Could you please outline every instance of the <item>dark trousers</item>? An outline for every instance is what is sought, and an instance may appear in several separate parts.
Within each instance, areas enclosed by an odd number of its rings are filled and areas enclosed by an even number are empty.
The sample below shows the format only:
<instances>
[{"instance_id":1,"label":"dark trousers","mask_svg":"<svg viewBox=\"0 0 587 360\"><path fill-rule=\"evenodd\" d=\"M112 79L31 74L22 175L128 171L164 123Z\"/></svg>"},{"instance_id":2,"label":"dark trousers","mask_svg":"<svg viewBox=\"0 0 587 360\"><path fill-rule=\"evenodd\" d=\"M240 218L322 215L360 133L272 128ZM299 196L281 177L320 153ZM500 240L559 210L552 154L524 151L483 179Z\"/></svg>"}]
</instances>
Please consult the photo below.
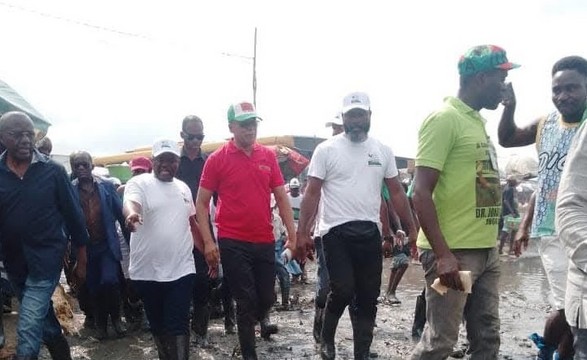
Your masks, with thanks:
<instances>
[{"instance_id":1,"label":"dark trousers","mask_svg":"<svg viewBox=\"0 0 587 360\"><path fill-rule=\"evenodd\" d=\"M330 291L327 298L326 310L339 318L351 301L355 302L353 312L360 318L375 319L377 299L379 295L381 283L382 261L381 236L376 224L370 222L354 221L335 227L322 237L322 242L329 278Z\"/></svg>"},{"instance_id":2,"label":"dark trousers","mask_svg":"<svg viewBox=\"0 0 587 360\"><path fill-rule=\"evenodd\" d=\"M195 275L189 274L177 280L168 282L144 281L133 280L133 284L141 296L152 333L156 336L161 336L165 335L174 336L189 335L189 310Z\"/></svg>"},{"instance_id":3,"label":"dark trousers","mask_svg":"<svg viewBox=\"0 0 587 360\"><path fill-rule=\"evenodd\" d=\"M120 262L115 258L110 249L106 240L104 240L96 244L91 244L87 246L87 276L86 281L88 289L91 295L94 295L99 292L103 288L119 287L119 280Z\"/></svg>"},{"instance_id":4,"label":"dark trousers","mask_svg":"<svg viewBox=\"0 0 587 360\"><path fill-rule=\"evenodd\" d=\"M193 291L193 305L195 309L204 307L209 305L210 300L210 294L212 286L208 273L209 269L204 256L201 252L196 249L193 251L196 269L196 273Z\"/></svg>"},{"instance_id":5,"label":"dark trousers","mask_svg":"<svg viewBox=\"0 0 587 360\"><path fill-rule=\"evenodd\" d=\"M243 331L254 331L254 327L257 321L261 320L270 309L274 302L274 284L276 273L274 250L274 243L260 244L223 238L219 242L223 267L231 292L237 304L237 323L239 334Z\"/></svg>"}]
</instances>

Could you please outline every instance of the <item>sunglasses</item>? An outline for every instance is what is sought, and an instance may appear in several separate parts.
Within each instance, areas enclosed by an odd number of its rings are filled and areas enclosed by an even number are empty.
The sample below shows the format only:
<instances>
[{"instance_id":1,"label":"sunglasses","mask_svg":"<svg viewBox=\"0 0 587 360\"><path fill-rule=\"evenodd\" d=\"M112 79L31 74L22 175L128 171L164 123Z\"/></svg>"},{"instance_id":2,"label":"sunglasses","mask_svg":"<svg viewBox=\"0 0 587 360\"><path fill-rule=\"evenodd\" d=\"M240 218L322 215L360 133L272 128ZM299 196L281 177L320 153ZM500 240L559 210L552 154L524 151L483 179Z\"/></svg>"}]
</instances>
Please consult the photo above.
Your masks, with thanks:
<instances>
[{"instance_id":1,"label":"sunglasses","mask_svg":"<svg viewBox=\"0 0 587 360\"><path fill-rule=\"evenodd\" d=\"M203 134L192 134L182 133L183 140L192 141L195 139L199 140L200 141L204 139L205 135Z\"/></svg>"}]
</instances>

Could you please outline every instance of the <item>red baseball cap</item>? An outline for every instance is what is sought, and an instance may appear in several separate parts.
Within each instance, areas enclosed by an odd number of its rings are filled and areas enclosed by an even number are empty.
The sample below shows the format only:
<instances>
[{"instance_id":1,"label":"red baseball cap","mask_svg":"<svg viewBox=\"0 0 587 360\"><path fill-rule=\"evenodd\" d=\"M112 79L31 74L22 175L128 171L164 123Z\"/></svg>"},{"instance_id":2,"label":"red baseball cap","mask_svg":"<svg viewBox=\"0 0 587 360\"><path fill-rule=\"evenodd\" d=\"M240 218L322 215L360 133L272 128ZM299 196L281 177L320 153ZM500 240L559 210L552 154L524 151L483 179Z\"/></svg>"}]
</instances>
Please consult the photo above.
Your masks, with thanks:
<instances>
[{"instance_id":1,"label":"red baseball cap","mask_svg":"<svg viewBox=\"0 0 587 360\"><path fill-rule=\"evenodd\" d=\"M149 173L152 169L152 164L151 160L146 157L142 156L141 156L133 158L130 162L130 165L131 171L139 170L143 170Z\"/></svg>"}]
</instances>

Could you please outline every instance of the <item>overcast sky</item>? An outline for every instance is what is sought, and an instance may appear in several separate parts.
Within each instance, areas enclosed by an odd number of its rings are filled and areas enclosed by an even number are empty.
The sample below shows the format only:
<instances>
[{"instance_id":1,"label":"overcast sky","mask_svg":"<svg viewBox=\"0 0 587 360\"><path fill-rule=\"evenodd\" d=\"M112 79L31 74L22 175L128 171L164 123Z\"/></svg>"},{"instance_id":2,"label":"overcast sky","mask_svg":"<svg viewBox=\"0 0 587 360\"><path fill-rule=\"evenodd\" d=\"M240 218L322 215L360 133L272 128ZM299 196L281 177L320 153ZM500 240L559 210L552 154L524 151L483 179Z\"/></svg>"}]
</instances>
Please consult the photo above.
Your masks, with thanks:
<instances>
[{"instance_id":1,"label":"overcast sky","mask_svg":"<svg viewBox=\"0 0 587 360\"><path fill-rule=\"evenodd\" d=\"M441 104L443 97L456 94L458 79L456 64L461 53L473 45L490 43L505 47L511 60L523 65L508 76L518 94L517 123L523 124L551 110L550 89L550 70L555 61L566 55L587 55L584 39L587 3L581 0L483 1L280 1L132 1L0 0L0 31L2 42L0 57L0 78L13 87L53 123L48 135L54 140L54 152L64 154L80 149L99 155L111 154L150 144L158 137L179 138L181 120L185 114L196 114L204 120L207 141L221 140L230 136L226 122L226 111L229 103L252 99L252 64L254 27L258 27L257 71L258 81L257 104L259 113L266 120L259 126L259 136L295 134L327 137L330 133L323 125L339 110L344 94L354 91L366 91L371 97L373 113L371 134L391 146L397 155L415 156L417 131L427 114ZM485 112L490 136L495 139L501 108L492 112ZM501 159L513 154L535 156L534 148L530 147L506 151L498 147Z\"/></svg>"}]
</instances>

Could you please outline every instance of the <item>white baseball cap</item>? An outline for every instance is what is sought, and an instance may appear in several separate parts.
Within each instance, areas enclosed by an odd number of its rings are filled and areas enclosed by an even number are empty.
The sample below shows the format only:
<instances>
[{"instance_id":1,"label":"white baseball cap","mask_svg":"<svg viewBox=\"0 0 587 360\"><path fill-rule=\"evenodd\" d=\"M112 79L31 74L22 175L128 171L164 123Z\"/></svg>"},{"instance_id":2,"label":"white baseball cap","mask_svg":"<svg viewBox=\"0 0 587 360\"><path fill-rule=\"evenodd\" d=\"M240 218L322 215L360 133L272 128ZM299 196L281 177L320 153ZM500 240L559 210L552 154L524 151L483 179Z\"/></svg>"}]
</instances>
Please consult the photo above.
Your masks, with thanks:
<instances>
[{"instance_id":1,"label":"white baseball cap","mask_svg":"<svg viewBox=\"0 0 587 360\"><path fill-rule=\"evenodd\" d=\"M344 97L343 101L342 114L344 114L353 109L362 109L366 111L370 111L370 102L369 98L367 94L363 92L353 92Z\"/></svg>"},{"instance_id":2,"label":"white baseball cap","mask_svg":"<svg viewBox=\"0 0 587 360\"><path fill-rule=\"evenodd\" d=\"M298 188L300 187L300 183L298 179L296 178L292 178L289 183L290 190L292 188Z\"/></svg>"},{"instance_id":3,"label":"white baseball cap","mask_svg":"<svg viewBox=\"0 0 587 360\"><path fill-rule=\"evenodd\" d=\"M341 114L339 113L335 115L335 117L330 121L325 123L325 127L331 127L335 125L343 126L343 122L341 118Z\"/></svg>"},{"instance_id":4,"label":"white baseball cap","mask_svg":"<svg viewBox=\"0 0 587 360\"><path fill-rule=\"evenodd\" d=\"M152 154L153 158L154 158L164 153L171 153L179 157L181 153L177 142L172 140L166 139L158 140L153 144L152 150Z\"/></svg>"}]
</instances>

